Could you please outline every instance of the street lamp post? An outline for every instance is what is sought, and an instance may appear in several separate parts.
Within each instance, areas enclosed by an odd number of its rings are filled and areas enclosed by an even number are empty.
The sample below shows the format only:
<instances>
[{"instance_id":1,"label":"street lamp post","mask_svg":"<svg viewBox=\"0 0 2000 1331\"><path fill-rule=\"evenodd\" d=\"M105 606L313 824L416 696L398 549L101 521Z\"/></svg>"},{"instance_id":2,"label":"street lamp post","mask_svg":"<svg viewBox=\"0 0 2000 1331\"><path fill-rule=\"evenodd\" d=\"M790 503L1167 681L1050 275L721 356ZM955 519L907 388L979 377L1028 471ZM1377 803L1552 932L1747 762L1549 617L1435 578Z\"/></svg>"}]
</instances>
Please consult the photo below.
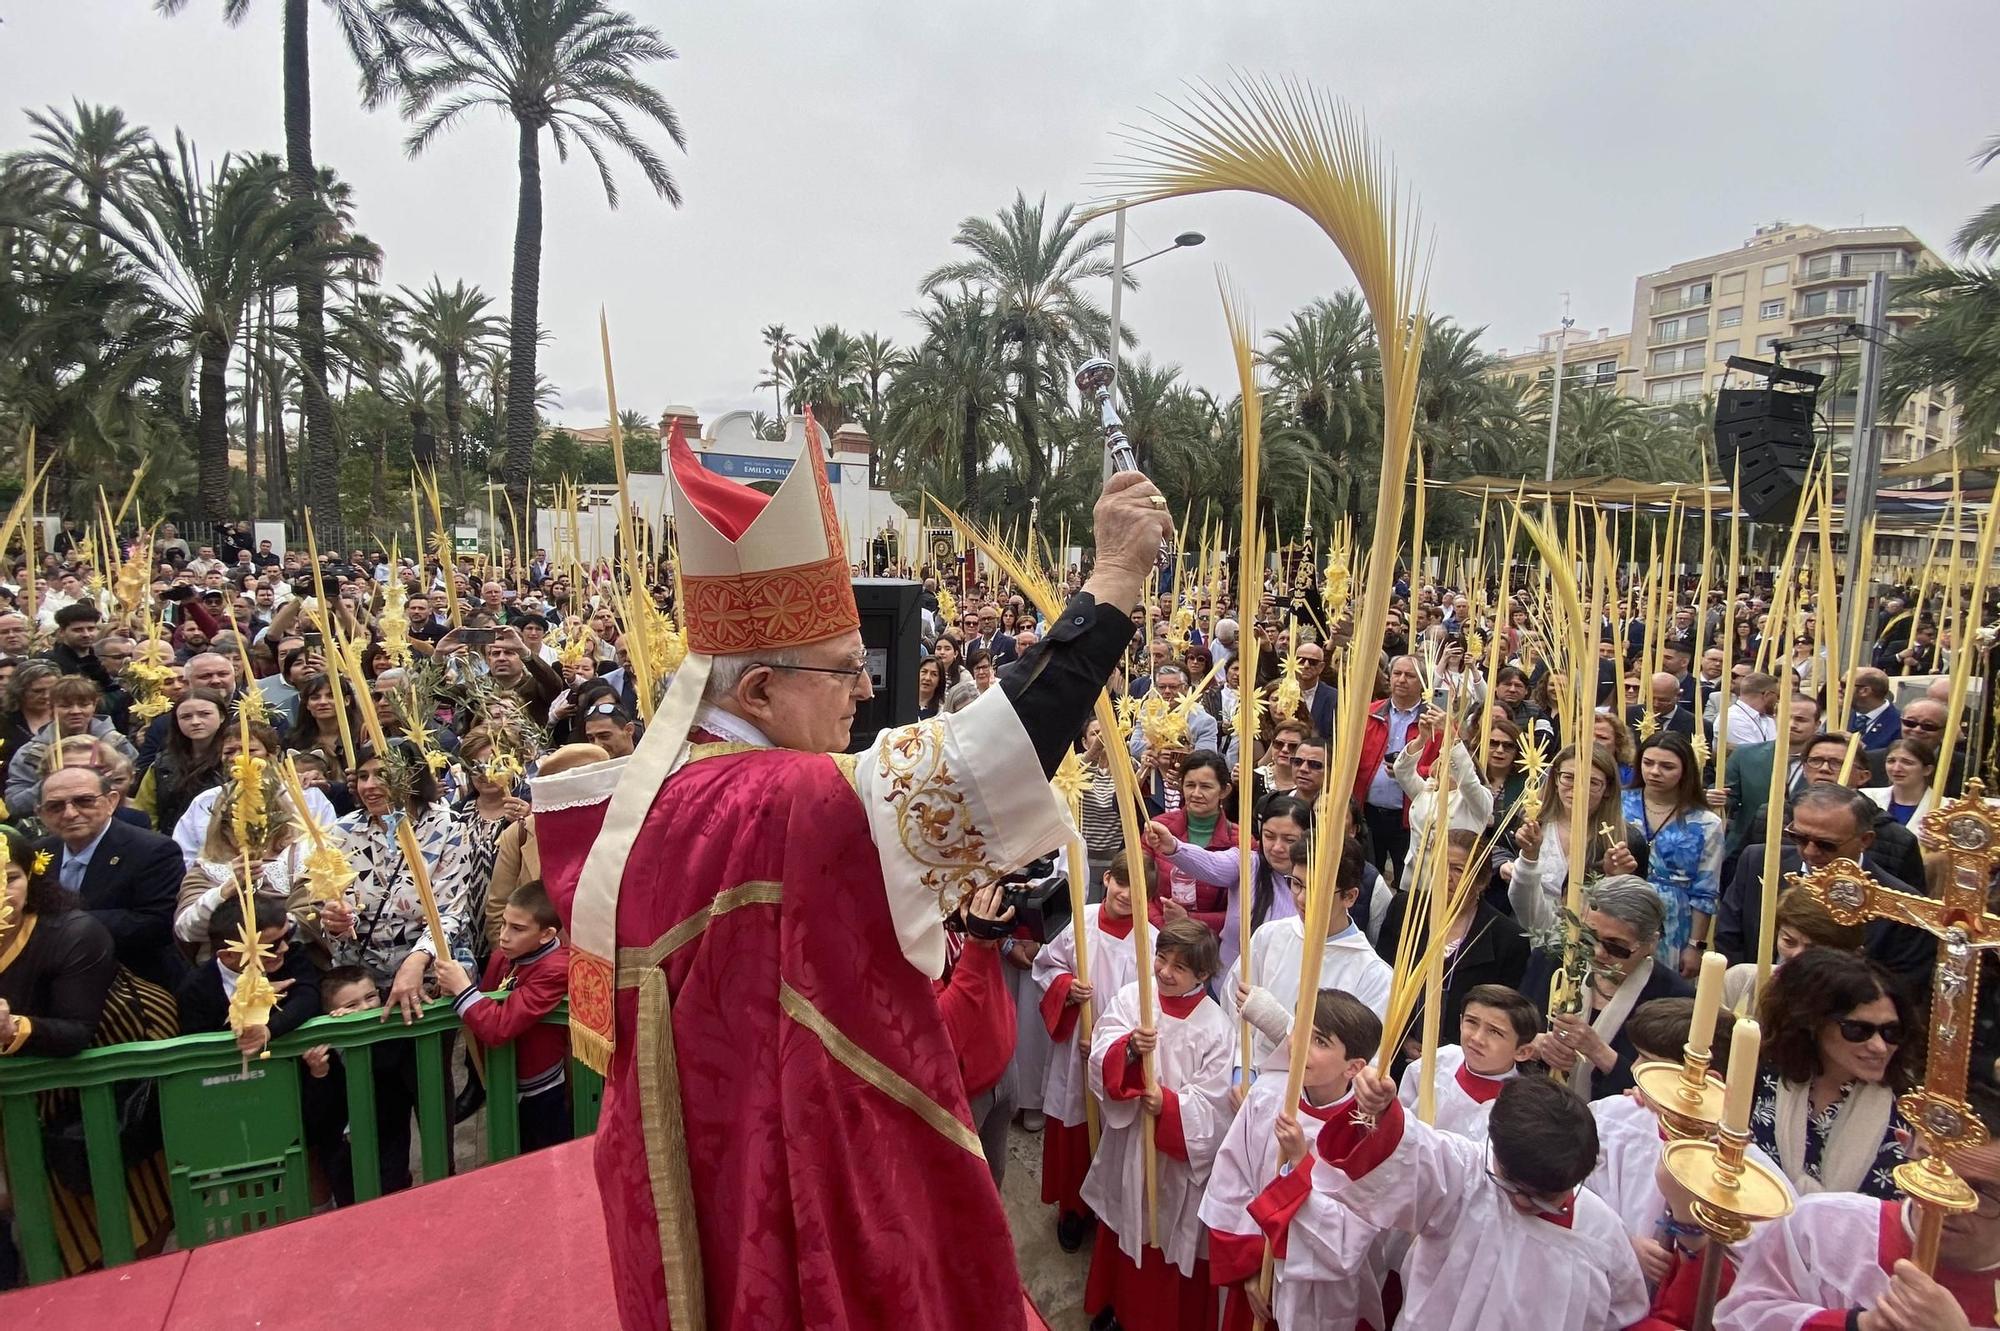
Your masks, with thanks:
<instances>
[{"instance_id":1,"label":"street lamp post","mask_svg":"<svg viewBox=\"0 0 2000 1331\"><path fill-rule=\"evenodd\" d=\"M1205 234L1194 231L1183 232L1174 238L1173 244L1129 263L1125 262L1126 202L1120 199L1115 208L1113 273L1109 315L1110 329L1108 356L1112 371L1110 387L1114 411L1117 403L1117 370L1119 365L1122 339L1121 304L1122 288L1125 273L1142 263L1174 250L1195 247L1205 242ZM1104 459L1104 475L1108 478L1112 469L1108 450Z\"/></svg>"},{"instance_id":2,"label":"street lamp post","mask_svg":"<svg viewBox=\"0 0 2000 1331\"><path fill-rule=\"evenodd\" d=\"M1545 459L1545 485L1553 483L1555 471L1556 456L1567 333L1574 324L1574 319L1566 314L1562 320L1559 327L1552 385L1552 397L1551 416Z\"/></svg>"}]
</instances>

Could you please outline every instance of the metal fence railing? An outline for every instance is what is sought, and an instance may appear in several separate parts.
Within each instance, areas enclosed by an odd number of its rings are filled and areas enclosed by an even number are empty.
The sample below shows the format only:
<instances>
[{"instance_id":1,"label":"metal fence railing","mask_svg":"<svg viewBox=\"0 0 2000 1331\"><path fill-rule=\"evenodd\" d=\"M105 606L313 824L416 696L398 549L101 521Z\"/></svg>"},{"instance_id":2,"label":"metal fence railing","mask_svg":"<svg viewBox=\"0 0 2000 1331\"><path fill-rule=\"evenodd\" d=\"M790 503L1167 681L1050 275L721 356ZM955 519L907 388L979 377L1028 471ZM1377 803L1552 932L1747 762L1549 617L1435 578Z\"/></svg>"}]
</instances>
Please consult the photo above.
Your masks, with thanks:
<instances>
[{"instance_id":1,"label":"metal fence railing","mask_svg":"<svg viewBox=\"0 0 2000 1331\"><path fill-rule=\"evenodd\" d=\"M137 1251L128 1207L127 1158L119 1097L137 1082L153 1083L176 1240L183 1249L308 1215L310 1209L299 1056L321 1044L346 1054L401 1040L414 1042L416 1135L423 1182L444 1178L451 1168L451 1120L454 1102L446 1053L460 1025L448 1002L438 1001L409 1026L374 1011L314 1019L271 1045L268 1057L243 1061L227 1031L98 1048L67 1058L11 1058L0 1062L0 1138L21 1255L32 1284L62 1275L43 1113L51 1093L73 1093L80 1103L88 1177L106 1267L134 1261ZM381 1192L374 1058L344 1057L347 1130L355 1201L371 1200ZM510 1158L520 1152L515 1048L510 1044L485 1049L485 1164ZM600 1077L572 1059L567 1069L576 1135L593 1132L603 1091ZM567 1025L565 1007L544 1020Z\"/></svg>"}]
</instances>

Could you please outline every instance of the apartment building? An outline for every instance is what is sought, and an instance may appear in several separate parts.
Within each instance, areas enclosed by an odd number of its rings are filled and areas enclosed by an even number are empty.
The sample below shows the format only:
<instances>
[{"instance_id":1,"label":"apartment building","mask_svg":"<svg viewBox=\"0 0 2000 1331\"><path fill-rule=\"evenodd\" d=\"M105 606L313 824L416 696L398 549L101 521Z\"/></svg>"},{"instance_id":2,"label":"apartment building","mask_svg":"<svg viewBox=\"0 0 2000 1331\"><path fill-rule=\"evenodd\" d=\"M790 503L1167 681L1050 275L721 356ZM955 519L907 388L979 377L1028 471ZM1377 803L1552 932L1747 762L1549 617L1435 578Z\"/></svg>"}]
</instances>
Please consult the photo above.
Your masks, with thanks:
<instances>
[{"instance_id":1,"label":"apartment building","mask_svg":"<svg viewBox=\"0 0 2000 1331\"><path fill-rule=\"evenodd\" d=\"M1699 398L1723 386L1728 358L1738 355L1768 360L1781 350L1785 363L1829 376L1819 406L1822 427L1842 437L1851 431L1855 404L1852 391L1832 393L1832 380L1860 355L1861 342L1840 334L1862 316L1870 276L1880 270L1894 279L1940 260L1913 232L1901 227L1824 228L1779 222L1759 227L1744 246L1688 261L1636 279L1630 344L1637 372L1626 379L1623 390L1655 405ZM1881 420L1884 462L1908 461L1954 444L1959 423L1946 394L1924 392ZM1907 327L1918 316L1892 307L1886 316L1892 330ZM1739 372L1738 385L1754 382Z\"/></svg>"},{"instance_id":2,"label":"apartment building","mask_svg":"<svg viewBox=\"0 0 2000 1331\"><path fill-rule=\"evenodd\" d=\"M1628 393L1632 379L1629 334L1602 327L1595 330L1569 329L1564 350L1564 391L1618 387L1623 382ZM1553 376L1560 329L1541 333L1534 348L1515 352L1501 347L1489 376L1513 381L1521 388Z\"/></svg>"}]
</instances>

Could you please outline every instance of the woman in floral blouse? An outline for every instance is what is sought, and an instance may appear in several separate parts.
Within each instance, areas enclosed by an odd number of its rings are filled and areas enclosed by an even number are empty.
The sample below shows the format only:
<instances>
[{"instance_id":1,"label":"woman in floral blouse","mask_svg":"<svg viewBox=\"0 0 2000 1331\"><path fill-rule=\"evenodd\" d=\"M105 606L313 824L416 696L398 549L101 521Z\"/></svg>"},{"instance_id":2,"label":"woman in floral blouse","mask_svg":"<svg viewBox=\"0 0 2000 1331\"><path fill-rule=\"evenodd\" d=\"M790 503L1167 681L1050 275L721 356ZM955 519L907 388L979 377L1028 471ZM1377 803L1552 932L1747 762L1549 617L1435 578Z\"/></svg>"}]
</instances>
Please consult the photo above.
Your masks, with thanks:
<instances>
[{"instance_id":1,"label":"woman in floral blouse","mask_svg":"<svg viewBox=\"0 0 2000 1331\"><path fill-rule=\"evenodd\" d=\"M471 932L467 912L467 890L472 864L471 843L464 823L440 797L438 782L411 744L393 740L394 764L408 778L408 798L396 808L383 756L366 744L359 746L351 784L361 807L338 822L340 845L357 874L349 903L330 904L320 916L338 965L359 964L389 986L387 1005L403 1009L406 1020L413 1020L422 1006L424 979L437 945L430 936L421 900L395 830L400 819L410 818L424 860L450 952L469 965Z\"/></svg>"},{"instance_id":2,"label":"woman in floral blouse","mask_svg":"<svg viewBox=\"0 0 2000 1331\"><path fill-rule=\"evenodd\" d=\"M1647 738L1637 753L1637 771L1630 787L1622 792L1625 822L1641 830L1650 849L1646 876L1666 907L1666 927L1659 941L1657 961L1692 979L1699 971L1701 951L1719 895L1723 832L1719 818L1707 805L1698 759L1688 738L1676 732L1661 731Z\"/></svg>"},{"instance_id":3,"label":"woman in floral blouse","mask_svg":"<svg viewBox=\"0 0 2000 1331\"><path fill-rule=\"evenodd\" d=\"M1909 1064L1924 1035L1910 1006L1887 972L1856 954L1817 946L1807 948L1772 974L1758 1010L1766 1044L1750 1121L1753 1139L1781 1167L1798 1192L1857 1192L1887 1200L1899 1195L1891 1172L1904 1157L1900 1142L1907 1127L1894 1106L1897 1095L1910 1085Z\"/></svg>"}]
</instances>

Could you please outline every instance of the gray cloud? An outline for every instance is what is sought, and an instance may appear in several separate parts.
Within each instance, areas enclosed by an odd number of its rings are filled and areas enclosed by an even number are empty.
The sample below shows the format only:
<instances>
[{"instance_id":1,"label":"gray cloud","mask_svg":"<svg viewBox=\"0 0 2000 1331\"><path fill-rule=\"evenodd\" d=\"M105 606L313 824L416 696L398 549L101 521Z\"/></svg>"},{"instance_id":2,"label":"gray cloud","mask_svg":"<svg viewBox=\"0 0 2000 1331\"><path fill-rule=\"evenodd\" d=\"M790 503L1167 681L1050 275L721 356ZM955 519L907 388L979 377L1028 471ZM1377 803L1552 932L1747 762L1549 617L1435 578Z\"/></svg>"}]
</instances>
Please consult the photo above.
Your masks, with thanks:
<instances>
[{"instance_id":1,"label":"gray cloud","mask_svg":"<svg viewBox=\"0 0 2000 1331\"><path fill-rule=\"evenodd\" d=\"M1972 0L1898 10L1852 0L1761 6L1694 0L1662 5L1412 3L901 4L742 0L696 7L630 0L682 54L655 77L688 126L689 154L671 160L688 202L678 211L646 196L635 172L624 172L625 207L608 211L587 161L545 158L544 371L565 393L559 417L583 425L603 414L595 313L604 304L614 330L620 403L651 414L676 401L705 414L770 402L753 388L764 358L757 330L777 320L800 332L824 322L907 337L917 277L946 258L958 219L1001 207L1017 187L1058 200L1084 200L1120 129L1188 78L1225 78L1232 69L1300 75L1342 93L1363 109L1419 197L1436 242L1432 306L1489 329L1488 346L1521 346L1554 321L1565 289L1583 326L1624 323L1636 274L1740 243L1761 220L1907 224L1935 246L2000 187L2000 173L1975 178L1966 157L2000 126L1986 93L1988 53L2000 46L2000 9ZM0 148L19 146L28 130L14 108L83 99L116 103L159 133L185 127L206 151L280 148L278 4L256 4L240 29L222 25L220 0L195 0L173 21L134 0L14 0L0 5L0 83L9 90ZM412 161L393 113L363 113L326 10L313 4L317 155L356 185L362 229L387 249L387 281L421 287L433 271L478 283L506 303L515 197L512 129L497 114L473 120ZM1265 323L1348 280L1338 256L1308 223L1267 200L1230 197L1178 201L1133 214L1135 254L1198 228L1210 243L1148 264L1125 307L1148 352L1221 389L1232 383L1214 279L1220 263Z\"/></svg>"}]
</instances>

